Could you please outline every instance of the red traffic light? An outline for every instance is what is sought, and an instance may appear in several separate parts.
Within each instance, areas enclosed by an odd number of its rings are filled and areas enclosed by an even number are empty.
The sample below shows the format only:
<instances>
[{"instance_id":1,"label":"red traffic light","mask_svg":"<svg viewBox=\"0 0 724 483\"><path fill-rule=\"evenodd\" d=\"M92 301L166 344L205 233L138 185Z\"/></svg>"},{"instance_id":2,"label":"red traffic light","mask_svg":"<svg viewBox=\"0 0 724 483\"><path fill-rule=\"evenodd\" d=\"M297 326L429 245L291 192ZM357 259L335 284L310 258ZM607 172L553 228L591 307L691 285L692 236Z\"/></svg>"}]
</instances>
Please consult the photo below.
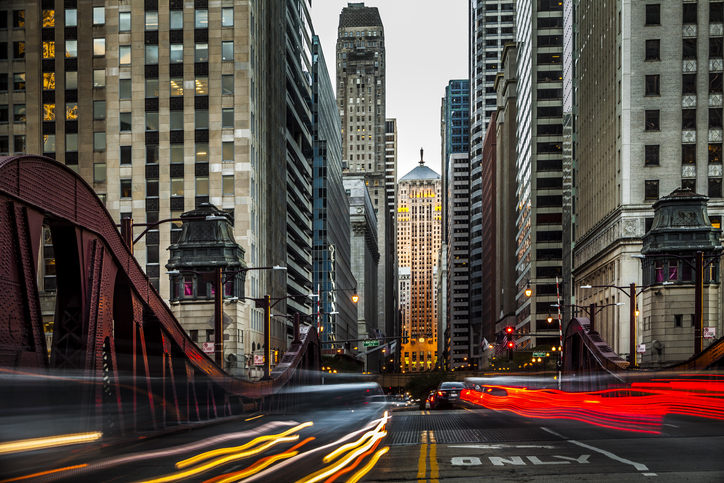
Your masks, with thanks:
<instances>
[{"instance_id":1,"label":"red traffic light","mask_svg":"<svg viewBox=\"0 0 724 483\"><path fill-rule=\"evenodd\" d=\"M513 349L515 345L515 343L511 341L510 343L509 341L507 345L509 349Z\"/></svg>"},{"instance_id":2,"label":"red traffic light","mask_svg":"<svg viewBox=\"0 0 724 483\"><path fill-rule=\"evenodd\" d=\"M512 326L509 326L505 328L506 332L506 333L510 334L513 333L514 329Z\"/></svg>"}]
</instances>

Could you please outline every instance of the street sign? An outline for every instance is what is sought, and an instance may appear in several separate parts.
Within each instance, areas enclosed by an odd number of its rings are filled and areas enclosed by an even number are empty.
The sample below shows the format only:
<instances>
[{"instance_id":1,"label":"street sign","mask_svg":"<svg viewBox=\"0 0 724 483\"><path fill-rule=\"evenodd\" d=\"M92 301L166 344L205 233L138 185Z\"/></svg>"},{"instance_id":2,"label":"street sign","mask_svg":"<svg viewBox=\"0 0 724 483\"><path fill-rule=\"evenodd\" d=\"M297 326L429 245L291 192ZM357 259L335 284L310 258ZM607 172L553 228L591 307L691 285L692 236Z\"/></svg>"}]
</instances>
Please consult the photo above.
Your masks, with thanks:
<instances>
[{"instance_id":1,"label":"street sign","mask_svg":"<svg viewBox=\"0 0 724 483\"><path fill-rule=\"evenodd\" d=\"M546 353L544 352L533 352L533 357L545 357L546 355Z\"/></svg>"},{"instance_id":2,"label":"street sign","mask_svg":"<svg viewBox=\"0 0 724 483\"><path fill-rule=\"evenodd\" d=\"M264 355L262 354L254 354L253 361L254 365L258 366L263 365L264 365Z\"/></svg>"},{"instance_id":3,"label":"street sign","mask_svg":"<svg viewBox=\"0 0 724 483\"><path fill-rule=\"evenodd\" d=\"M639 353L645 353L646 351L646 345L644 344L640 344L636 346L638 347L637 348L636 352Z\"/></svg>"},{"instance_id":4,"label":"street sign","mask_svg":"<svg viewBox=\"0 0 724 483\"><path fill-rule=\"evenodd\" d=\"M377 340L371 339L373 340L364 340L363 343L363 347L370 347L379 346L380 342L381 341Z\"/></svg>"},{"instance_id":5,"label":"street sign","mask_svg":"<svg viewBox=\"0 0 724 483\"><path fill-rule=\"evenodd\" d=\"M704 327L703 332L703 337L706 339L712 339L716 337L716 327Z\"/></svg>"},{"instance_id":6,"label":"street sign","mask_svg":"<svg viewBox=\"0 0 724 483\"><path fill-rule=\"evenodd\" d=\"M203 345L203 352L207 354L214 354L214 342L205 342L201 345Z\"/></svg>"}]
</instances>

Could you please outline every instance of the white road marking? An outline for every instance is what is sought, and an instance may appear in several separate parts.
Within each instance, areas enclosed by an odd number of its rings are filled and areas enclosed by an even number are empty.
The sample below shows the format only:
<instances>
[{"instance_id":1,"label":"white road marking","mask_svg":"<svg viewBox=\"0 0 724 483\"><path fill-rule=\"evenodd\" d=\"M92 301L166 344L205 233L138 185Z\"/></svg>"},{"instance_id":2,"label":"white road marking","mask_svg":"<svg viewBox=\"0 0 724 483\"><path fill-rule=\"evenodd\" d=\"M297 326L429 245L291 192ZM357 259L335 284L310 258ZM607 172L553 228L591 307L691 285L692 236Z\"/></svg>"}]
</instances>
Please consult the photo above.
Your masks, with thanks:
<instances>
[{"instance_id":1,"label":"white road marking","mask_svg":"<svg viewBox=\"0 0 724 483\"><path fill-rule=\"evenodd\" d=\"M662 425L672 427L676 428L679 428L679 426L671 424L664 424Z\"/></svg>"},{"instance_id":2,"label":"white road marking","mask_svg":"<svg viewBox=\"0 0 724 483\"><path fill-rule=\"evenodd\" d=\"M482 463L479 458L475 457L455 457L451 459L451 464L456 465L468 466L477 465L481 465Z\"/></svg>"},{"instance_id":3,"label":"white road marking","mask_svg":"<svg viewBox=\"0 0 724 483\"><path fill-rule=\"evenodd\" d=\"M491 445L448 445L447 448L458 448L481 449L486 449L495 450L507 448L526 449L530 448L551 449L556 449L556 446L544 445L518 445L496 444Z\"/></svg>"},{"instance_id":4,"label":"white road marking","mask_svg":"<svg viewBox=\"0 0 724 483\"><path fill-rule=\"evenodd\" d=\"M564 439L568 442L597 452L617 461L634 466L638 471L647 471L648 469L646 465L639 463L634 462L630 460L620 457L608 451L591 446L574 440L568 439L561 435L547 428L543 427L541 429L560 437Z\"/></svg>"},{"instance_id":5,"label":"white road marking","mask_svg":"<svg viewBox=\"0 0 724 483\"><path fill-rule=\"evenodd\" d=\"M643 476L657 476L657 474L655 473L642 473Z\"/></svg>"},{"instance_id":6,"label":"white road marking","mask_svg":"<svg viewBox=\"0 0 724 483\"><path fill-rule=\"evenodd\" d=\"M527 456L528 460L529 460L535 465L551 465L570 464L570 461L550 461L546 462L542 461L537 457L535 456Z\"/></svg>"},{"instance_id":7,"label":"white road marking","mask_svg":"<svg viewBox=\"0 0 724 483\"><path fill-rule=\"evenodd\" d=\"M577 462L583 464L589 463L588 459L591 455L583 455L579 458L574 458L566 456L552 456L554 457Z\"/></svg>"},{"instance_id":8,"label":"white road marking","mask_svg":"<svg viewBox=\"0 0 724 483\"><path fill-rule=\"evenodd\" d=\"M507 463L513 465L526 465L522 458L518 456L512 456L507 458L499 457L489 457L489 459L493 465L498 466L503 466Z\"/></svg>"}]
</instances>

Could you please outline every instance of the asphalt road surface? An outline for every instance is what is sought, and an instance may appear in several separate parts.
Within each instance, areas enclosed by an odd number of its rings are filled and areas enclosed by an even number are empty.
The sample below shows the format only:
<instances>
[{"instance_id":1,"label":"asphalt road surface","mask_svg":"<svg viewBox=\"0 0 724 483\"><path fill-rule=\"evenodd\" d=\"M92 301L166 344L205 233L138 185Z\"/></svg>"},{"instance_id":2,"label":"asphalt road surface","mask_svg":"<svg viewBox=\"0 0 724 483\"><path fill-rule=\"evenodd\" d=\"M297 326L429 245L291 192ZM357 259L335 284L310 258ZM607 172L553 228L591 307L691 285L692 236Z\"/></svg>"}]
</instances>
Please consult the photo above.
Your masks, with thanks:
<instances>
[{"instance_id":1,"label":"asphalt road surface","mask_svg":"<svg viewBox=\"0 0 724 483\"><path fill-rule=\"evenodd\" d=\"M382 405L361 408L286 415L263 414L145 439L132 438L109 446L79 446L0 456L0 482L174 482L179 481L217 483L224 481L297 482L453 482L491 480L497 482L561 482L584 481L624 483L629 481L724 482L724 421L690 417L666 417L658 432L646 433L609 429L574 420L525 418L508 412L473 407L431 411L410 410L390 412L390 418L385 420Z\"/></svg>"}]
</instances>

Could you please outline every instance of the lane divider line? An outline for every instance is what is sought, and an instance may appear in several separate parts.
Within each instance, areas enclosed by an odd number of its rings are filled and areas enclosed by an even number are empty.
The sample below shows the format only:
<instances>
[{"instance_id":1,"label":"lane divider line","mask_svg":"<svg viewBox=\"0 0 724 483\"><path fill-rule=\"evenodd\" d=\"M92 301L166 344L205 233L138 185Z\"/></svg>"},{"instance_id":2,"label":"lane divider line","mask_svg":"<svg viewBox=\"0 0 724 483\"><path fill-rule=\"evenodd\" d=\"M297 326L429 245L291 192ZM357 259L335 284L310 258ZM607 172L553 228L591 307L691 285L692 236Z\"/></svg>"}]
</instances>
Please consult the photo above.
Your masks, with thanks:
<instances>
[{"instance_id":1,"label":"lane divider line","mask_svg":"<svg viewBox=\"0 0 724 483\"><path fill-rule=\"evenodd\" d=\"M580 442L567 438L545 427L541 427L543 430L560 437L564 439L568 442L597 452L606 456L613 460L618 461L622 463L634 466L638 471L648 471L648 467L644 464L638 463L632 461L618 456L608 451Z\"/></svg>"},{"instance_id":2,"label":"lane divider line","mask_svg":"<svg viewBox=\"0 0 724 483\"><path fill-rule=\"evenodd\" d=\"M418 461L418 468L417 479L422 481L424 483L425 481L427 471L426 464L428 444L426 443L421 444L420 453Z\"/></svg>"}]
</instances>

